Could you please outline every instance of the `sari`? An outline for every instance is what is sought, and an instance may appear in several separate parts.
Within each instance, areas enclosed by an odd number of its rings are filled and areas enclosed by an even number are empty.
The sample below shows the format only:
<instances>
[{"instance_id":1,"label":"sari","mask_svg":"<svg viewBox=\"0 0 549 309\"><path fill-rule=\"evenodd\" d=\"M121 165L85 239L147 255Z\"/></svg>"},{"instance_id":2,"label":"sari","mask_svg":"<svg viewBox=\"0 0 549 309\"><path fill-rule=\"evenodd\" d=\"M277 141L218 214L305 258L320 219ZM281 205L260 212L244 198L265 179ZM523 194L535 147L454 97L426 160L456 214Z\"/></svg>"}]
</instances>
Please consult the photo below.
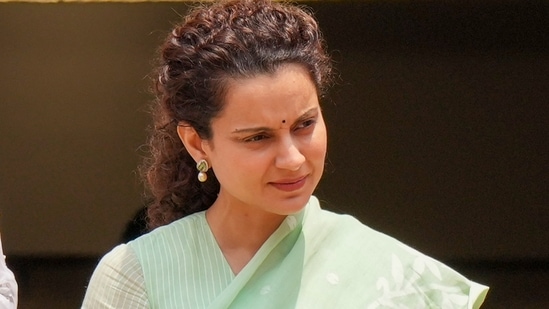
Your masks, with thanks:
<instances>
[{"instance_id":1,"label":"sari","mask_svg":"<svg viewBox=\"0 0 549 309\"><path fill-rule=\"evenodd\" d=\"M288 216L248 263L237 275L233 274L208 226L204 212L194 214L152 232L114 250L117 258L108 258L97 267L110 268L110 274L99 275L102 271L96 270L87 292L83 308L88 304L90 308L121 308L112 301L103 299L104 306L91 306L100 303L92 301L99 291L91 292L94 280L104 286L103 293L113 289L119 294L125 289L133 292L135 303L124 299L124 303L143 304L143 308L263 308L366 308L479 308L488 291L487 287L469 280L449 267L403 244L395 239L367 227L351 216L337 214L321 209L318 200L313 196L301 212ZM123 278L115 283L103 280L107 276L113 278Z\"/></svg>"}]
</instances>

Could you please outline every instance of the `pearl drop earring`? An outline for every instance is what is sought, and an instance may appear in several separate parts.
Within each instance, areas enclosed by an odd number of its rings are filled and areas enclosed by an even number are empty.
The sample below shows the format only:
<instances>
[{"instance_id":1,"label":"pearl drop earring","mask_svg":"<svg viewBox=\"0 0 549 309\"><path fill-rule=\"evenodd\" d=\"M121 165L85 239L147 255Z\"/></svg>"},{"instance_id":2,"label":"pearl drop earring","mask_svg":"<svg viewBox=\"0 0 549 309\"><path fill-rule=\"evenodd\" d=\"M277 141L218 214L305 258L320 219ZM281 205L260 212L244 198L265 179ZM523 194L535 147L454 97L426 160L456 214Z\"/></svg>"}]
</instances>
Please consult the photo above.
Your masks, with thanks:
<instances>
[{"instance_id":1,"label":"pearl drop earring","mask_svg":"<svg viewBox=\"0 0 549 309\"><path fill-rule=\"evenodd\" d=\"M198 160L196 167L199 172L198 175L198 179L200 182L204 182L207 180L207 176L206 172L209 170L209 166L207 161L203 159L199 161Z\"/></svg>"}]
</instances>

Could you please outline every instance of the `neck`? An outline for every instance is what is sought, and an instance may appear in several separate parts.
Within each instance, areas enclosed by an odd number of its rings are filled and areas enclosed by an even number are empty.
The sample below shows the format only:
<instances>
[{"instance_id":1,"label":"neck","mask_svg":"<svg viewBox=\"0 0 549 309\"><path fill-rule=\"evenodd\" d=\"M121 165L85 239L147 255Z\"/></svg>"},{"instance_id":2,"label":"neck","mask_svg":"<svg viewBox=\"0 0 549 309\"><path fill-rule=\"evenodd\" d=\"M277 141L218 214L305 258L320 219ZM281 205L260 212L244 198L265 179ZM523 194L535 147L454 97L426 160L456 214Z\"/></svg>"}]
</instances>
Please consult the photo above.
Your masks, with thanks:
<instances>
[{"instance_id":1,"label":"neck","mask_svg":"<svg viewBox=\"0 0 549 309\"><path fill-rule=\"evenodd\" d=\"M236 205L217 200L206 212L206 218L214 236L221 250L232 269L235 274L239 272L251 259L265 242L279 226L286 216L264 212L252 206Z\"/></svg>"},{"instance_id":2,"label":"neck","mask_svg":"<svg viewBox=\"0 0 549 309\"><path fill-rule=\"evenodd\" d=\"M206 217L211 229L219 244L231 248L245 248L258 250L261 246L279 226L286 216L269 213L255 209L242 209L242 207L215 202L206 212Z\"/></svg>"}]
</instances>

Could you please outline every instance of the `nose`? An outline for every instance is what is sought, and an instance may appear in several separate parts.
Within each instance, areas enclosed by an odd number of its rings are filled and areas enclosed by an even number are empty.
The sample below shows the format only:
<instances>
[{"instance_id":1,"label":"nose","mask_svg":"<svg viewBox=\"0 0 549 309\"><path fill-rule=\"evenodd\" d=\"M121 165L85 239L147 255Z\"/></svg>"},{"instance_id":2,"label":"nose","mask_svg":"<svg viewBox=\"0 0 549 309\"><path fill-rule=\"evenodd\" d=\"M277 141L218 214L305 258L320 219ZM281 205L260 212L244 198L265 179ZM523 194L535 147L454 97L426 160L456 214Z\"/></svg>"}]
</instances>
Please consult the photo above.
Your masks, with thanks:
<instances>
[{"instance_id":1,"label":"nose","mask_svg":"<svg viewBox=\"0 0 549 309\"><path fill-rule=\"evenodd\" d=\"M284 169L292 171L297 171L302 166L305 161L305 157L299 149L298 145L295 142L291 137L288 137L283 139L280 143L279 147L275 161L275 165L277 168Z\"/></svg>"}]
</instances>

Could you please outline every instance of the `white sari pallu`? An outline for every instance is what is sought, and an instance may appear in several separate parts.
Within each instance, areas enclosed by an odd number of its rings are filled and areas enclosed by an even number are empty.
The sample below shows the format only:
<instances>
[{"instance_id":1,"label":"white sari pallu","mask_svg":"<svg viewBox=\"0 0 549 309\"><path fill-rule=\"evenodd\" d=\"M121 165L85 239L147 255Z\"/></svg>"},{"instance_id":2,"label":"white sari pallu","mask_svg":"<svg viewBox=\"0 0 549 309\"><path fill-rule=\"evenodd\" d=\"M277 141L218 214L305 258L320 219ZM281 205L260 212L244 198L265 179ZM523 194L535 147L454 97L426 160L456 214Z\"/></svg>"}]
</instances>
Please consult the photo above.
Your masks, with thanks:
<instances>
[{"instance_id":1,"label":"white sari pallu","mask_svg":"<svg viewBox=\"0 0 549 309\"><path fill-rule=\"evenodd\" d=\"M277 309L362 308L366 309L383 308L479 308L489 288L469 280L445 265L428 257L390 237L369 228L351 216L335 214L321 209L314 195L302 212L287 217L240 273L234 275L219 248L206 221L204 213L197 213L158 229L126 245L121 245L105 256L92 277L83 308L184 308L237 309L246 308Z\"/></svg>"}]
</instances>

